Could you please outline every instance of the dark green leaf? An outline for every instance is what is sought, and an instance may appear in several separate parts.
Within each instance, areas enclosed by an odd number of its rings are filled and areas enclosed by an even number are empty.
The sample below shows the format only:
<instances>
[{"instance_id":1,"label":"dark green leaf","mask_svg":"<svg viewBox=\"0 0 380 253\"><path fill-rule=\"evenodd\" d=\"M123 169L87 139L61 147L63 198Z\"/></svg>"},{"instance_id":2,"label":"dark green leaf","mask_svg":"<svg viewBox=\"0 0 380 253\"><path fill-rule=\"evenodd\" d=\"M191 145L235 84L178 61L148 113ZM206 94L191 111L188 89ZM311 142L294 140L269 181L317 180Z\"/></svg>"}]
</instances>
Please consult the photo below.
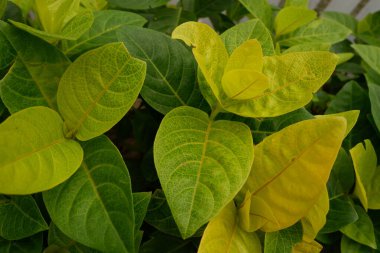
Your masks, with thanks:
<instances>
[{"instance_id":1,"label":"dark green leaf","mask_svg":"<svg viewBox=\"0 0 380 253\"><path fill-rule=\"evenodd\" d=\"M288 228L279 231L267 233L265 235L264 249L264 253L291 253L292 251L292 247L297 243L302 241L302 226L300 222L299 222L294 225Z\"/></svg>"},{"instance_id":2,"label":"dark green leaf","mask_svg":"<svg viewBox=\"0 0 380 253\"><path fill-rule=\"evenodd\" d=\"M43 235L44 234L40 233L30 237L21 240L13 241L8 241L4 239L0 238L0 252L3 253L41 253L43 248Z\"/></svg>"},{"instance_id":3,"label":"dark green leaf","mask_svg":"<svg viewBox=\"0 0 380 253\"><path fill-rule=\"evenodd\" d=\"M148 241L143 244L141 248L140 253L195 253L196 251L195 247L192 245L191 240L184 240L174 237L160 233L155 233Z\"/></svg>"},{"instance_id":4,"label":"dark green leaf","mask_svg":"<svg viewBox=\"0 0 380 253\"><path fill-rule=\"evenodd\" d=\"M4 69L10 65L14 59L16 55L16 53L12 46L6 38L4 34L0 32L0 69Z\"/></svg>"}]
</instances>

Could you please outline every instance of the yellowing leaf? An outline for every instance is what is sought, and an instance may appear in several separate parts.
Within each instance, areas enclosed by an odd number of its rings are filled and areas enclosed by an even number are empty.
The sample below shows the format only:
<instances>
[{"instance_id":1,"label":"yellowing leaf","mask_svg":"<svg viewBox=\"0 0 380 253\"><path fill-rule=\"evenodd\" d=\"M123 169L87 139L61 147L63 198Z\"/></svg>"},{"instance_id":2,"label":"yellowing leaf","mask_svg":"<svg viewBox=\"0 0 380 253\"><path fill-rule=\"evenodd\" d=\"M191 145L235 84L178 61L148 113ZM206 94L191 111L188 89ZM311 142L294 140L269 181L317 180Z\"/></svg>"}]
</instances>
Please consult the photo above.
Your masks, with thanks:
<instances>
[{"instance_id":1,"label":"yellowing leaf","mask_svg":"<svg viewBox=\"0 0 380 253\"><path fill-rule=\"evenodd\" d=\"M172 38L183 40L187 45L193 47L192 51L203 74L207 82L210 86L215 96L218 98L220 97L219 92L221 89L221 82L225 67L228 60L228 54L224 45L221 39L215 31L209 26L205 24L196 22L186 22L175 29L172 34Z\"/></svg>"},{"instance_id":2,"label":"yellowing leaf","mask_svg":"<svg viewBox=\"0 0 380 253\"><path fill-rule=\"evenodd\" d=\"M293 6L289 6L280 10L278 14L275 19L275 25L276 37L284 34L289 33L304 25L305 25L315 19L318 14L314 11L306 8Z\"/></svg>"},{"instance_id":3,"label":"yellowing leaf","mask_svg":"<svg viewBox=\"0 0 380 253\"><path fill-rule=\"evenodd\" d=\"M370 140L364 140L364 144L360 143L353 147L350 151L354 166L356 178L356 182L355 186L354 193L359 199L365 209L380 209L380 187L379 183L380 177L380 168L377 168L377 158L376 153L372 144Z\"/></svg>"},{"instance_id":4,"label":"yellowing leaf","mask_svg":"<svg viewBox=\"0 0 380 253\"><path fill-rule=\"evenodd\" d=\"M314 241L318 233L326 223L326 216L329 210L329 197L328 192L326 186L322 192L317 202L309 211L307 215L301 219L303 230L303 240L310 243Z\"/></svg>"},{"instance_id":5,"label":"yellowing leaf","mask_svg":"<svg viewBox=\"0 0 380 253\"><path fill-rule=\"evenodd\" d=\"M297 244L293 246L292 253L319 253L324 248L319 243L315 241L310 242L301 241L303 242L297 243Z\"/></svg>"},{"instance_id":6,"label":"yellowing leaf","mask_svg":"<svg viewBox=\"0 0 380 253\"><path fill-rule=\"evenodd\" d=\"M268 137L255 147L255 158L250 175L242 191L248 191L249 195L244 201L239 211L242 225L248 231L253 231L260 229L266 232L276 231L293 225L300 219L307 215L309 211L318 200L324 188L344 137L346 129L346 120L341 117L328 117L302 121L285 128L278 132Z\"/></svg>"},{"instance_id":7,"label":"yellowing leaf","mask_svg":"<svg viewBox=\"0 0 380 253\"><path fill-rule=\"evenodd\" d=\"M259 72L262 72L263 64L263 53L262 48L259 42L255 39L250 39L252 40L248 40L234 50L228 60L224 73L237 69L252 70Z\"/></svg>"},{"instance_id":8,"label":"yellowing leaf","mask_svg":"<svg viewBox=\"0 0 380 253\"><path fill-rule=\"evenodd\" d=\"M344 63L348 61L355 56L354 55L353 53L338 53L337 55L339 58L337 65Z\"/></svg>"},{"instance_id":9,"label":"yellowing leaf","mask_svg":"<svg viewBox=\"0 0 380 253\"><path fill-rule=\"evenodd\" d=\"M224 91L229 98L239 100L244 100L251 99L262 94L269 86L269 82L267 77L261 73L254 71L247 70L243 69L244 70L236 70L230 71L224 74L222 81L222 86Z\"/></svg>"},{"instance_id":10,"label":"yellowing leaf","mask_svg":"<svg viewBox=\"0 0 380 253\"><path fill-rule=\"evenodd\" d=\"M339 113L324 115L317 115L314 117L318 118L323 117L327 117L331 116L333 117L340 116L345 118L347 122L347 126L345 136L347 136L355 125L358 119L360 112L359 110L349 110L351 111L347 111Z\"/></svg>"},{"instance_id":11,"label":"yellowing leaf","mask_svg":"<svg viewBox=\"0 0 380 253\"><path fill-rule=\"evenodd\" d=\"M216 253L214 252L223 253L261 253L261 246L260 241L255 233L250 233L243 230L238 224L237 210L234 203L230 202L221 212L220 214L210 221L204 232L199 248L198 253Z\"/></svg>"},{"instance_id":12,"label":"yellowing leaf","mask_svg":"<svg viewBox=\"0 0 380 253\"><path fill-rule=\"evenodd\" d=\"M270 87L262 94L251 99L237 103L233 100L227 98L222 101L223 108L228 111L246 117L272 117L281 115L295 110L307 104L312 99L313 95L329 78L333 72L337 62L337 58L333 53L327 52L294 52L281 55L264 57L264 61L263 74L269 78Z\"/></svg>"},{"instance_id":13,"label":"yellowing leaf","mask_svg":"<svg viewBox=\"0 0 380 253\"><path fill-rule=\"evenodd\" d=\"M28 108L13 114L0 125L0 193L13 195L16 194L30 194L50 189L68 179L79 167L82 161L83 153L79 143L65 138L62 131L63 127L63 123L58 113L46 107L37 106Z\"/></svg>"}]
</instances>

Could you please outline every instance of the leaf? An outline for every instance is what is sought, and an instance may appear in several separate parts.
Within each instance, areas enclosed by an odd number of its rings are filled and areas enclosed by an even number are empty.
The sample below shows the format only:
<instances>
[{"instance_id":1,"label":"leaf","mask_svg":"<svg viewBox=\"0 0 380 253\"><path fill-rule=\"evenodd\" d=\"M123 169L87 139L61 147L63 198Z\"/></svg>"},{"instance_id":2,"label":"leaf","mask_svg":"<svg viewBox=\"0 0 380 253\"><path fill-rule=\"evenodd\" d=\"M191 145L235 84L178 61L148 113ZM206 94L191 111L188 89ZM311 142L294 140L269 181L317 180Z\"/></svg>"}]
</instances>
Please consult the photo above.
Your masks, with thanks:
<instances>
[{"instance_id":1,"label":"leaf","mask_svg":"<svg viewBox=\"0 0 380 253\"><path fill-rule=\"evenodd\" d=\"M11 23L18 28L25 31L46 41L50 43L54 43L58 40L76 40L85 32L90 28L93 22L94 17L91 11L82 11L72 19L68 22L66 26L62 28L62 30L58 32L52 32L42 31L27 25L20 22L10 20Z\"/></svg>"},{"instance_id":2,"label":"leaf","mask_svg":"<svg viewBox=\"0 0 380 253\"><path fill-rule=\"evenodd\" d=\"M156 233L152 235L151 239L150 239L143 244L141 248L141 253L169 253L167 252L174 253L192 253L196 252L196 249L191 240L184 240L174 237L169 236L161 233Z\"/></svg>"},{"instance_id":3,"label":"leaf","mask_svg":"<svg viewBox=\"0 0 380 253\"><path fill-rule=\"evenodd\" d=\"M134 252L134 240L135 223L130 178L127 169L120 154L117 149L106 136L101 136L87 142L82 143L85 156L82 164L78 171L68 180L57 187L43 193L44 202L52 220L60 230L71 238L86 246L102 251L115 252Z\"/></svg>"},{"instance_id":4,"label":"leaf","mask_svg":"<svg viewBox=\"0 0 380 253\"><path fill-rule=\"evenodd\" d=\"M0 83L1 97L8 110L13 113L29 107L42 105L51 107L53 109L57 109L56 101L56 97L59 81L65 70L69 66L70 62L58 49L39 39L24 32L18 30L3 22L0 22L0 30L12 46L17 55L15 62L5 77Z\"/></svg>"},{"instance_id":5,"label":"leaf","mask_svg":"<svg viewBox=\"0 0 380 253\"><path fill-rule=\"evenodd\" d=\"M308 8L309 2L309 0L285 0L285 5L284 5L285 7L292 6Z\"/></svg>"},{"instance_id":6,"label":"leaf","mask_svg":"<svg viewBox=\"0 0 380 253\"><path fill-rule=\"evenodd\" d=\"M368 75L366 75L366 78L369 91L369 96L371 104L371 111L376 125L378 130L380 131L380 85L379 85L373 81L373 79Z\"/></svg>"},{"instance_id":7,"label":"leaf","mask_svg":"<svg viewBox=\"0 0 380 253\"><path fill-rule=\"evenodd\" d=\"M144 232L140 230L147 212L148 206L150 202L151 198L151 192L136 192L138 193L133 193L134 211L135 217L135 253L139 252L139 248L142 240L143 234Z\"/></svg>"},{"instance_id":8,"label":"leaf","mask_svg":"<svg viewBox=\"0 0 380 253\"><path fill-rule=\"evenodd\" d=\"M355 209L359 217L359 219L355 222L348 225L340 229L341 232L346 236L355 241L368 246L374 249L376 249L377 248L375 236L374 232L374 228L372 222L370 218L362 207L355 205Z\"/></svg>"},{"instance_id":9,"label":"leaf","mask_svg":"<svg viewBox=\"0 0 380 253\"><path fill-rule=\"evenodd\" d=\"M309 243L307 242L303 241L299 243L298 243L293 246L292 253L319 253L324 248L318 242L314 241L313 241Z\"/></svg>"},{"instance_id":10,"label":"leaf","mask_svg":"<svg viewBox=\"0 0 380 253\"><path fill-rule=\"evenodd\" d=\"M180 107L171 111L165 116L157 133L154 145L154 156L157 172L171 211L183 238L187 238L194 234L199 228L220 212L223 207L236 195L244 183L249 173L253 158L253 144L251 134L248 127L242 123L222 120L216 121L210 120L206 113L190 107Z\"/></svg>"},{"instance_id":11,"label":"leaf","mask_svg":"<svg viewBox=\"0 0 380 253\"><path fill-rule=\"evenodd\" d=\"M224 75L229 72L235 70L249 70L253 71L262 72L263 64L263 54L261 46L257 39L251 39L244 42L236 48L232 52L228 60L224 70Z\"/></svg>"},{"instance_id":12,"label":"leaf","mask_svg":"<svg viewBox=\"0 0 380 253\"><path fill-rule=\"evenodd\" d=\"M226 10L232 3L233 5L233 0L205 0L201 1L197 0L181 0L180 5L184 10L195 13L198 17L212 17Z\"/></svg>"},{"instance_id":13,"label":"leaf","mask_svg":"<svg viewBox=\"0 0 380 253\"><path fill-rule=\"evenodd\" d=\"M302 227L300 223L296 223L296 224L286 229L268 233L265 234L264 249L264 253L291 253L293 245L302 241Z\"/></svg>"},{"instance_id":14,"label":"leaf","mask_svg":"<svg viewBox=\"0 0 380 253\"><path fill-rule=\"evenodd\" d=\"M116 8L115 7L124 9L141 10L155 8L166 4L169 0L127 0L129 1L121 0L108 0L109 5L114 8Z\"/></svg>"},{"instance_id":15,"label":"leaf","mask_svg":"<svg viewBox=\"0 0 380 253\"><path fill-rule=\"evenodd\" d=\"M316 115L315 117L319 118L322 117L327 117L331 116L335 117L338 116L346 118L347 124L345 136L347 136L353 128L355 125L359 117L360 111L358 110L349 110L351 111L346 111L338 113L325 115Z\"/></svg>"},{"instance_id":16,"label":"leaf","mask_svg":"<svg viewBox=\"0 0 380 253\"><path fill-rule=\"evenodd\" d=\"M319 233L331 233L337 231L343 227L352 223L358 220L358 215L355 209L352 201L349 197L345 196L337 196L336 198L330 199L330 207L329 211L327 215L327 220L325 225Z\"/></svg>"},{"instance_id":17,"label":"leaf","mask_svg":"<svg viewBox=\"0 0 380 253\"><path fill-rule=\"evenodd\" d=\"M124 31L118 31L118 40L124 42L126 46L133 56L139 58L147 63L147 75L142 89L141 94L145 101L156 110L164 114L175 108L183 105L187 105L197 107L201 107L205 105L201 94L197 86L196 79L196 63L190 52L178 41L174 41L164 34L152 30L135 27L131 27Z\"/></svg>"},{"instance_id":18,"label":"leaf","mask_svg":"<svg viewBox=\"0 0 380 253\"><path fill-rule=\"evenodd\" d=\"M245 200L240 209L241 220L243 228L250 232L260 229L266 232L276 231L290 226L306 215L310 209L318 200L324 188L344 137L346 126L346 120L341 117L331 117L301 121L267 137L255 147L255 159L248 179L242 191L247 191ZM284 147L288 147L285 152Z\"/></svg>"},{"instance_id":19,"label":"leaf","mask_svg":"<svg viewBox=\"0 0 380 253\"><path fill-rule=\"evenodd\" d=\"M0 70L7 68L13 61L16 55L16 53L12 46L6 38L4 34L0 32Z\"/></svg>"},{"instance_id":20,"label":"leaf","mask_svg":"<svg viewBox=\"0 0 380 253\"><path fill-rule=\"evenodd\" d=\"M234 202L230 202L218 215L210 221L203 235L198 251L198 253L212 253L216 252L223 253L238 253L261 252L261 245L259 239L255 233L248 233L238 226L238 221L237 210Z\"/></svg>"},{"instance_id":21,"label":"leaf","mask_svg":"<svg viewBox=\"0 0 380 253\"><path fill-rule=\"evenodd\" d=\"M339 58L337 65L343 64L344 63L348 61L354 57L354 54L352 53L338 53L337 55Z\"/></svg>"},{"instance_id":22,"label":"leaf","mask_svg":"<svg viewBox=\"0 0 380 253\"><path fill-rule=\"evenodd\" d=\"M312 21L317 17L317 13L313 10L308 9L303 7L292 6L288 6L280 10L277 15L274 22L274 27L276 32L276 36L278 36L289 33L307 24Z\"/></svg>"},{"instance_id":23,"label":"leaf","mask_svg":"<svg viewBox=\"0 0 380 253\"><path fill-rule=\"evenodd\" d=\"M0 19L2 18L6 10L7 4L8 1L6 0L0 0Z\"/></svg>"},{"instance_id":24,"label":"leaf","mask_svg":"<svg viewBox=\"0 0 380 253\"><path fill-rule=\"evenodd\" d=\"M144 80L146 67L145 63L137 59L132 57L122 43L111 43L83 54L72 63L62 77L60 83L57 96L59 110L65 121L65 136L74 136L80 140L84 141L98 136L112 128L128 111L136 100Z\"/></svg>"},{"instance_id":25,"label":"leaf","mask_svg":"<svg viewBox=\"0 0 380 253\"><path fill-rule=\"evenodd\" d=\"M359 199L363 205L363 207L367 210L368 208L373 209L380 209L380 200L379 196L380 192L380 186L377 184L380 179L380 167L377 169L377 158L376 153L372 144L370 140L364 140L365 146L361 143L358 144L350 150L350 153L353 161L355 172L356 178L356 182L355 186L354 193Z\"/></svg>"},{"instance_id":26,"label":"leaf","mask_svg":"<svg viewBox=\"0 0 380 253\"><path fill-rule=\"evenodd\" d=\"M352 240L346 236L343 235L341 241L340 247L341 247L342 252L349 253L359 253L357 252L364 253L373 253L378 252L373 249L362 244L358 243L353 240Z\"/></svg>"},{"instance_id":27,"label":"leaf","mask_svg":"<svg viewBox=\"0 0 380 253\"><path fill-rule=\"evenodd\" d=\"M312 98L312 93L316 92L328 79L333 72L338 58L334 54L327 52L295 52L277 56L264 57L264 61L263 74L269 78L269 84L270 88L263 93L249 100L236 102L236 101L225 99L222 104L223 108L228 111L246 117L273 117L293 111L306 105Z\"/></svg>"},{"instance_id":28,"label":"leaf","mask_svg":"<svg viewBox=\"0 0 380 253\"><path fill-rule=\"evenodd\" d=\"M222 78L228 59L228 54L221 39L218 35L212 28L205 24L194 22L188 22L179 26L173 31L172 38L183 40L187 45L192 47L193 53L200 69L215 96L219 99L220 87Z\"/></svg>"},{"instance_id":29,"label":"leaf","mask_svg":"<svg viewBox=\"0 0 380 253\"><path fill-rule=\"evenodd\" d=\"M1 238L0 239L0 252L5 253L41 253L43 249L43 235L44 234L40 233L30 237L21 240L13 241L8 241Z\"/></svg>"},{"instance_id":30,"label":"leaf","mask_svg":"<svg viewBox=\"0 0 380 253\"><path fill-rule=\"evenodd\" d=\"M318 51L330 51L330 49L331 45L328 43L315 43L311 42L311 43L298 44L290 47L283 52L283 53L298 52Z\"/></svg>"},{"instance_id":31,"label":"leaf","mask_svg":"<svg viewBox=\"0 0 380 253\"><path fill-rule=\"evenodd\" d=\"M66 250L71 253L100 253L99 251L89 248L79 243L74 241L70 238L65 235L62 231L60 231L54 223L51 223L49 227L48 242L49 246L44 253L49 253L51 249L51 253L58 253L62 252L59 250Z\"/></svg>"},{"instance_id":32,"label":"leaf","mask_svg":"<svg viewBox=\"0 0 380 253\"><path fill-rule=\"evenodd\" d=\"M240 3L256 18L261 20L266 26L266 27L271 28L272 24L272 9L270 5L267 0L239 0Z\"/></svg>"},{"instance_id":33,"label":"leaf","mask_svg":"<svg viewBox=\"0 0 380 253\"><path fill-rule=\"evenodd\" d=\"M310 243L314 241L317 236L318 232L322 229L326 222L326 216L329 210L329 197L328 192L326 188L324 188L317 201L308 212L306 216L301 219L302 226L303 230L303 241Z\"/></svg>"},{"instance_id":34,"label":"leaf","mask_svg":"<svg viewBox=\"0 0 380 253\"><path fill-rule=\"evenodd\" d=\"M364 61L379 74L380 74L380 47L368 45L354 44L355 45L350 45L363 60Z\"/></svg>"},{"instance_id":35,"label":"leaf","mask_svg":"<svg viewBox=\"0 0 380 253\"><path fill-rule=\"evenodd\" d=\"M345 26L351 30L353 32L355 32L358 23L355 17L347 13L330 11L325 11L321 13L321 16L325 19L329 19L339 23Z\"/></svg>"},{"instance_id":36,"label":"leaf","mask_svg":"<svg viewBox=\"0 0 380 253\"><path fill-rule=\"evenodd\" d=\"M83 152L79 144L72 140L66 139L62 134L63 123L57 112L45 107L31 107L16 113L7 118L0 126L0 192L4 194L31 194L49 189L61 183L70 177L78 168L82 160Z\"/></svg>"},{"instance_id":37,"label":"leaf","mask_svg":"<svg viewBox=\"0 0 380 253\"><path fill-rule=\"evenodd\" d=\"M278 39L279 44L285 46L293 46L299 44L308 43L313 42L334 44L347 38L347 36L352 32L348 28L334 21L327 19L319 19L312 22L307 25L300 28L293 32L283 36Z\"/></svg>"},{"instance_id":38,"label":"leaf","mask_svg":"<svg viewBox=\"0 0 380 253\"><path fill-rule=\"evenodd\" d=\"M85 31L77 40L71 41L62 41L62 47L65 54L70 55L75 55L86 51L103 45L109 43L117 41L117 31L124 30L129 28L125 25L143 26L147 21L141 16L134 13L124 11L112 10L104 10L100 11L94 12L94 20L92 25L89 30Z\"/></svg>"},{"instance_id":39,"label":"leaf","mask_svg":"<svg viewBox=\"0 0 380 253\"><path fill-rule=\"evenodd\" d=\"M238 24L227 30L221 35L221 37L229 54L230 54L238 47L245 42L252 39L256 39L260 44L262 48L263 53L265 56L274 55L274 49L271 34L269 31L261 21L257 19L253 19L243 23Z\"/></svg>"}]
</instances>

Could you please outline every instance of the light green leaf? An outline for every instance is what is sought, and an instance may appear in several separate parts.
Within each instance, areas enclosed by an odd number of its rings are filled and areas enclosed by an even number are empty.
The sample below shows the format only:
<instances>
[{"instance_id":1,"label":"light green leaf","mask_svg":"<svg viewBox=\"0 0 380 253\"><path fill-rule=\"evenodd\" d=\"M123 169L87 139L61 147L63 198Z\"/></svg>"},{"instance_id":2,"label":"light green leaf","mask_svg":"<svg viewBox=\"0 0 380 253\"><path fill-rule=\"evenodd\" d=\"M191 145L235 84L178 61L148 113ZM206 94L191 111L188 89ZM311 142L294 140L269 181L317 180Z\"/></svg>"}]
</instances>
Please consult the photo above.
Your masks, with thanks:
<instances>
[{"instance_id":1,"label":"light green leaf","mask_svg":"<svg viewBox=\"0 0 380 253\"><path fill-rule=\"evenodd\" d=\"M272 9L270 5L267 0L239 0L240 3L256 18L260 19L266 26L266 27L271 28L272 24Z\"/></svg>"},{"instance_id":2,"label":"light green leaf","mask_svg":"<svg viewBox=\"0 0 380 253\"><path fill-rule=\"evenodd\" d=\"M51 188L61 183L70 177L79 167L83 156L83 152L79 144L74 141L65 138L62 131L63 127L63 123L58 113L46 107L31 107L16 113L6 119L0 126L0 193L7 194L29 194L46 190Z\"/></svg>"},{"instance_id":3,"label":"light green leaf","mask_svg":"<svg viewBox=\"0 0 380 253\"><path fill-rule=\"evenodd\" d=\"M238 224L237 210L234 202L230 202L217 216L210 221L203 235L198 251L198 253L216 253L214 252L223 253L257 253L261 252L261 245L259 239L255 233L249 233L243 230Z\"/></svg>"},{"instance_id":4,"label":"light green leaf","mask_svg":"<svg viewBox=\"0 0 380 253\"><path fill-rule=\"evenodd\" d=\"M41 253L43 249L43 233L40 233L30 237L20 240L14 241L10 241L0 238L0 252L5 253Z\"/></svg>"},{"instance_id":5,"label":"light green leaf","mask_svg":"<svg viewBox=\"0 0 380 253\"><path fill-rule=\"evenodd\" d=\"M196 79L196 63L191 53L181 42L173 40L169 37L159 32L148 29L136 27L129 27L129 29L117 31L118 40L123 42L134 57L137 57L147 63L147 76L141 91L141 94L145 101L155 109L164 114L179 106L187 105L200 108L207 106L199 90Z\"/></svg>"},{"instance_id":6,"label":"light green leaf","mask_svg":"<svg viewBox=\"0 0 380 253\"><path fill-rule=\"evenodd\" d=\"M275 19L274 27L276 32L276 36L278 36L289 33L307 24L312 21L317 17L317 13L313 10L308 9L303 7L290 6L284 8L280 10Z\"/></svg>"},{"instance_id":7,"label":"light green leaf","mask_svg":"<svg viewBox=\"0 0 380 253\"><path fill-rule=\"evenodd\" d=\"M327 52L296 52L277 56L264 57L264 61L263 74L269 78L269 84L270 88L265 91L261 94L249 100L236 102L230 99L223 99L222 107L226 110L245 117L272 117L284 114L295 110L302 107L312 100L313 95L329 78L333 72L338 58L334 54Z\"/></svg>"},{"instance_id":8,"label":"light green leaf","mask_svg":"<svg viewBox=\"0 0 380 253\"><path fill-rule=\"evenodd\" d=\"M329 43L315 43L311 42L311 43L298 44L290 47L290 48L287 49L282 53L298 52L318 51L329 51L331 46Z\"/></svg>"},{"instance_id":9,"label":"light green leaf","mask_svg":"<svg viewBox=\"0 0 380 253\"><path fill-rule=\"evenodd\" d=\"M351 46L359 55L363 60L364 61L379 74L380 74L380 47L369 45L368 45L355 44Z\"/></svg>"},{"instance_id":10,"label":"light green leaf","mask_svg":"<svg viewBox=\"0 0 380 253\"><path fill-rule=\"evenodd\" d=\"M280 131L269 136L255 147L255 158L250 174L242 192L246 192L246 197L240 209L241 221L243 227L248 231L253 231L260 229L266 232L276 231L293 225L301 218L306 216L310 209L318 200L324 188L344 137L346 129L346 120L341 117L330 117L302 121L285 128ZM285 151L283 147L288 147Z\"/></svg>"},{"instance_id":11,"label":"light green leaf","mask_svg":"<svg viewBox=\"0 0 380 253\"><path fill-rule=\"evenodd\" d=\"M224 74L230 71L237 70L248 70L253 71L262 72L263 64L263 54L261 46L257 39L251 39L244 42L236 48L234 49L229 58L225 67Z\"/></svg>"},{"instance_id":12,"label":"light green leaf","mask_svg":"<svg viewBox=\"0 0 380 253\"><path fill-rule=\"evenodd\" d=\"M91 11L82 11L67 23L67 25L60 31L55 33L44 31L42 31L22 23L10 20L11 23L18 28L25 31L46 41L50 43L54 43L58 40L76 40L85 32L91 27L94 18Z\"/></svg>"},{"instance_id":13,"label":"light green leaf","mask_svg":"<svg viewBox=\"0 0 380 253\"><path fill-rule=\"evenodd\" d=\"M292 6L301 7L308 8L309 2L309 0L286 0L284 5L285 7Z\"/></svg>"},{"instance_id":14,"label":"light green leaf","mask_svg":"<svg viewBox=\"0 0 380 253\"><path fill-rule=\"evenodd\" d=\"M130 29L126 25L142 26L146 23L146 19L139 15L134 13L124 11L112 10L105 10L101 11L94 12L94 21L90 29L86 31L81 37L74 41L62 41L62 47L65 54L70 55L75 55L111 42L117 42L117 31L120 30L126 31L124 30Z\"/></svg>"},{"instance_id":15,"label":"light green leaf","mask_svg":"<svg viewBox=\"0 0 380 253\"><path fill-rule=\"evenodd\" d=\"M222 39L229 54L230 54L238 47L245 42L251 39L255 39L258 40L262 48L263 53L265 56L274 55L274 48L271 34L270 32L261 21L257 19L253 19L243 23L238 24L225 31L221 36Z\"/></svg>"},{"instance_id":16,"label":"light green leaf","mask_svg":"<svg viewBox=\"0 0 380 253\"><path fill-rule=\"evenodd\" d=\"M298 243L293 246L292 253L320 253L323 248L323 246L317 242L316 241L308 242L303 241Z\"/></svg>"},{"instance_id":17,"label":"light green leaf","mask_svg":"<svg viewBox=\"0 0 380 253\"><path fill-rule=\"evenodd\" d=\"M129 1L121 0L108 0L110 6L115 7L126 9L139 10L149 9L158 7L166 4L169 0L127 0Z\"/></svg>"},{"instance_id":18,"label":"light green leaf","mask_svg":"<svg viewBox=\"0 0 380 253\"><path fill-rule=\"evenodd\" d=\"M376 82L368 75L366 75L366 78L369 91L369 96L371 104L371 111L376 125L379 131L380 131L380 85Z\"/></svg>"},{"instance_id":19,"label":"light green leaf","mask_svg":"<svg viewBox=\"0 0 380 253\"><path fill-rule=\"evenodd\" d=\"M339 12L327 11L325 11L321 13L321 16L325 19L329 19L339 23L345 26L351 30L353 32L355 32L358 23L355 17L354 16L347 13Z\"/></svg>"},{"instance_id":20,"label":"light green leaf","mask_svg":"<svg viewBox=\"0 0 380 253\"><path fill-rule=\"evenodd\" d=\"M354 57L354 54L352 53L338 53L337 55L339 58L337 65L339 65L348 61Z\"/></svg>"},{"instance_id":21,"label":"light green leaf","mask_svg":"<svg viewBox=\"0 0 380 253\"><path fill-rule=\"evenodd\" d=\"M265 234L264 249L264 253L292 253L292 249L293 245L302 241L302 228L301 223L296 223L296 224L286 229L268 233Z\"/></svg>"},{"instance_id":22,"label":"light green leaf","mask_svg":"<svg viewBox=\"0 0 380 253\"><path fill-rule=\"evenodd\" d=\"M81 140L88 140L98 136L107 131L117 123L128 111L136 100L145 78L146 64L142 61L132 57L122 43L111 43L83 54L72 63L62 77L60 83L57 96L59 110L65 121L65 136L74 136Z\"/></svg>"},{"instance_id":23,"label":"light green leaf","mask_svg":"<svg viewBox=\"0 0 380 253\"><path fill-rule=\"evenodd\" d=\"M293 32L286 35L282 36L278 39L278 43L284 46L293 46L298 44L309 43L328 43L333 44L346 39L349 34L351 34L351 30L344 26L334 21L327 19L318 19L305 26L302 27Z\"/></svg>"},{"instance_id":24,"label":"light green leaf","mask_svg":"<svg viewBox=\"0 0 380 253\"><path fill-rule=\"evenodd\" d=\"M187 45L192 47L193 53L200 69L211 89L216 97L220 98L220 89L223 73L228 60L228 54L224 45L220 37L212 28L205 24L194 22L187 22L177 27L173 32L172 37L175 39L183 40Z\"/></svg>"},{"instance_id":25,"label":"light green leaf","mask_svg":"<svg viewBox=\"0 0 380 253\"><path fill-rule=\"evenodd\" d=\"M1 97L8 110L13 113L29 107L42 105L47 106L53 109L57 109L56 101L56 97L59 81L65 70L69 66L70 62L66 56L53 46L29 34L16 29L4 22L0 22L0 29L17 54L15 62L4 78L0 83Z\"/></svg>"},{"instance_id":26,"label":"light green leaf","mask_svg":"<svg viewBox=\"0 0 380 253\"><path fill-rule=\"evenodd\" d=\"M341 241L340 248L341 246L341 252L348 253L374 253L378 252L378 251L359 243L352 240L346 236L343 235Z\"/></svg>"},{"instance_id":27,"label":"light green leaf","mask_svg":"<svg viewBox=\"0 0 380 253\"><path fill-rule=\"evenodd\" d=\"M17 240L25 238L33 235L41 231L47 230L48 228L47 224L42 216L38 207L33 197L29 196L12 196L8 197L0 195L0 237L1 237L7 240Z\"/></svg>"},{"instance_id":28,"label":"light green leaf","mask_svg":"<svg viewBox=\"0 0 380 253\"><path fill-rule=\"evenodd\" d=\"M168 113L163 120L157 133L154 145L154 157L158 175L170 208L183 238L187 238L194 234L199 228L220 212L223 207L227 205L239 191L248 176L253 160L253 142L249 128L242 123L222 120L216 121L210 120L207 114L197 109L186 107L179 107Z\"/></svg>"},{"instance_id":29,"label":"light green leaf","mask_svg":"<svg viewBox=\"0 0 380 253\"><path fill-rule=\"evenodd\" d=\"M0 20L3 16L3 15L5 12L7 5L8 1L6 0L0 0Z\"/></svg>"},{"instance_id":30,"label":"light green leaf","mask_svg":"<svg viewBox=\"0 0 380 253\"><path fill-rule=\"evenodd\" d=\"M376 249L377 248L375 236L374 232L374 228L372 222L370 218L363 208L357 205L355 205L355 209L359 217L359 219L355 222L348 225L340 229L341 232L346 236L355 241L368 246L374 249Z\"/></svg>"},{"instance_id":31,"label":"light green leaf","mask_svg":"<svg viewBox=\"0 0 380 253\"><path fill-rule=\"evenodd\" d=\"M377 158L376 153L372 144L370 140L364 140L364 146L361 142L349 150L354 164L355 173L356 177L356 182L355 186L354 193L360 200L366 211L368 208L373 209L380 209L380 186L378 183L380 179L380 167L377 169Z\"/></svg>"},{"instance_id":32,"label":"light green leaf","mask_svg":"<svg viewBox=\"0 0 380 253\"><path fill-rule=\"evenodd\" d=\"M107 3L107 1L105 0L81 0L81 5L83 5L86 9L95 10L100 10L106 7Z\"/></svg>"},{"instance_id":33,"label":"light green leaf","mask_svg":"<svg viewBox=\"0 0 380 253\"><path fill-rule=\"evenodd\" d=\"M101 251L114 252L127 252L134 253L135 231L135 223L130 178L122 157L117 149L106 136L101 136L82 144L85 155L83 163L77 172L68 180L62 184L48 191L43 193L44 202L53 221L61 231L76 241L85 245Z\"/></svg>"}]
</instances>

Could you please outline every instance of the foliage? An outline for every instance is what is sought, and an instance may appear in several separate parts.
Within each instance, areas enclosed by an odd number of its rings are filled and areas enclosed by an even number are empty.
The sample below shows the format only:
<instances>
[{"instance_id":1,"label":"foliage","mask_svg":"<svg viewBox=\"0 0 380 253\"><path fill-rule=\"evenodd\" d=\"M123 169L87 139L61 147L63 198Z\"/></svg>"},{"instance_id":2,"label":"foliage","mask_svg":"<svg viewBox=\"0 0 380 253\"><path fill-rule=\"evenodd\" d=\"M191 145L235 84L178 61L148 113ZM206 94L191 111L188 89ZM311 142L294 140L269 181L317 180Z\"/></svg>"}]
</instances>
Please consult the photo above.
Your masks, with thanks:
<instances>
[{"instance_id":1,"label":"foliage","mask_svg":"<svg viewBox=\"0 0 380 253\"><path fill-rule=\"evenodd\" d=\"M282 8L274 8L265 0L180 0L175 7L166 0L123 1L119 0L53 0L0 1L0 140L0 252L16 253L21 252L115 252L119 253L156 252L248 252L259 253L378 252L380 237L380 195L378 158L380 150L380 43L379 31L380 12L371 14L359 21L349 15L337 12L318 13L309 9L307 0L287 0ZM207 17L212 26L196 21Z\"/></svg>"}]
</instances>

